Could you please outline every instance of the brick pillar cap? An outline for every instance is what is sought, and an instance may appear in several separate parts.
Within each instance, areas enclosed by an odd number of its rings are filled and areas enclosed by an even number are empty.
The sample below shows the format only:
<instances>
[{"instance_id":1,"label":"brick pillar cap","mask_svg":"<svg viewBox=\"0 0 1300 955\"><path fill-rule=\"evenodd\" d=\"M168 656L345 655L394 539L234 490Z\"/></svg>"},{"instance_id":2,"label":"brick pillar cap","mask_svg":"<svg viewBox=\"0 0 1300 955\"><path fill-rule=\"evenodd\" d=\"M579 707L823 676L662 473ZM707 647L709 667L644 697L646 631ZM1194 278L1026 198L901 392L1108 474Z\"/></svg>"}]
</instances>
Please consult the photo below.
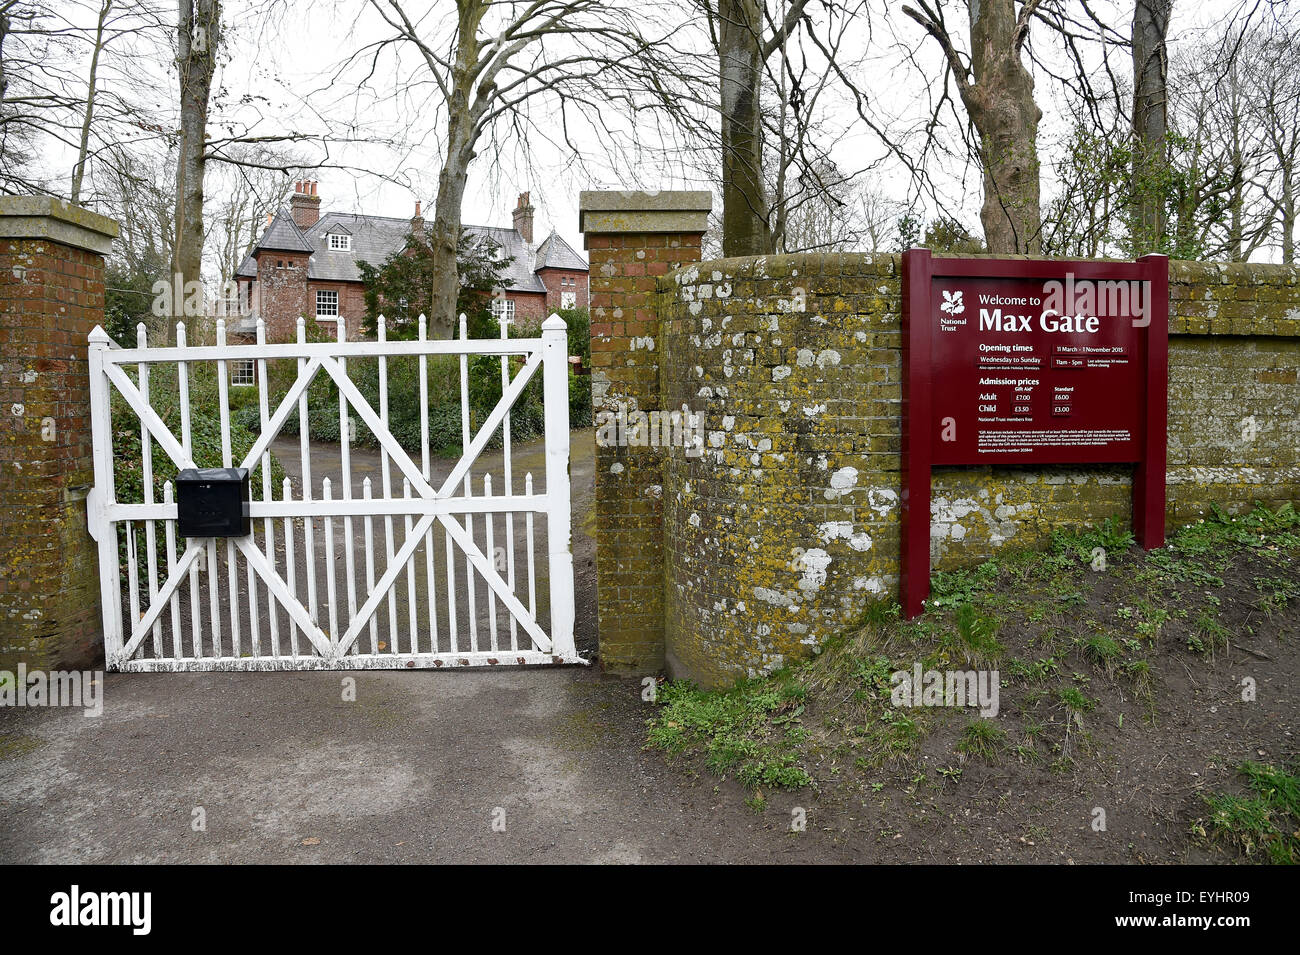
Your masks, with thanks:
<instances>
[{"instance_id":1,"label":"brick pillar cap","mask_svg":"<svg viewBox=\"0 0 1300 955\"><path fill-rule=\"evenodd\" d=\"M52 197L20 196L0 197L0 239L45 239L64 245L104 255L110 253L112 241L119 233L119 224L110 218Z\"/></svg>"},{"instance_id":2,"label":"brick pillar cap","mask_svg":"<svg viewBox=\"0 0 1300 955\"><path fill-rule=\"evenodd\" d=\"M579 228L585 235L625 233L703 233L707 230L709 213L712 206L712 194L706 191L661 191L609 190L605 191L581 191L579 198Z\"/></svg>"}]
</instances>

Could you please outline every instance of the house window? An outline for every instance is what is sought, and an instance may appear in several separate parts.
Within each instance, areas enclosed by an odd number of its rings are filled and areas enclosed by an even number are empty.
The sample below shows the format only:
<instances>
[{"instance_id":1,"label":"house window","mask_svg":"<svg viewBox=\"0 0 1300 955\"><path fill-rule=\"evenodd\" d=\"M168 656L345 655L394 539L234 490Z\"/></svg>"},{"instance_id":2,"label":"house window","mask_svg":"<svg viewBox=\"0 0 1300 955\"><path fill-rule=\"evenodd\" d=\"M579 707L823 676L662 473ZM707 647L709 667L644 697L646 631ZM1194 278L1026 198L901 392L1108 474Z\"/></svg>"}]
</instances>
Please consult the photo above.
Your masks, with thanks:
<instances>
[{"instance_id":1,"label":"house window","mask_svg":"<svg viewBox=\"0 0 1300 955\"><path fill-rule=\"evenodd\" d=\"M571 309L576 307L576 292L572 291L561 291L561 309Z\"/></svg>"},{"instance_id":2,"label":"house window","mask_svg":"<svg viewBox=\"0 0 1300 955\"><path fill-rule=\"evenodd\" d=\"M230 366L231 382L232 386L256 386L255 360L248 359L233 361Z\"/></svg>"},{"instance_id":3,"label":"house window","mask_svg":"<svg viewBox=\"0 0 1300 955\"><path fill-rule=\"evenodd\" d=\"M493 317L497 319L498 323L503 322L508 325L514 321L515 309L515 301L507 299L495 299L492 304L491 309Z\"/></svg>"},{"instance_id":4,"label":"house window","mask_svg":"<svg viewBox=\"0 0 1300 955\"><path fill-rule=\"evenodd\" d=\"M344 234L328 234L329 251L351 251L351 236Z\"/></svg>"},{"instance_id":5,"label":"house window","mask_svg":"<svg viewBox=\"0 0 1300 955\"><path fill-rule=\"evenodd\" d=\"M334 290L317 290L316 295L316 319L325 319L336 322L339 314L338 292Z\"/></svg>"}]
</instances>

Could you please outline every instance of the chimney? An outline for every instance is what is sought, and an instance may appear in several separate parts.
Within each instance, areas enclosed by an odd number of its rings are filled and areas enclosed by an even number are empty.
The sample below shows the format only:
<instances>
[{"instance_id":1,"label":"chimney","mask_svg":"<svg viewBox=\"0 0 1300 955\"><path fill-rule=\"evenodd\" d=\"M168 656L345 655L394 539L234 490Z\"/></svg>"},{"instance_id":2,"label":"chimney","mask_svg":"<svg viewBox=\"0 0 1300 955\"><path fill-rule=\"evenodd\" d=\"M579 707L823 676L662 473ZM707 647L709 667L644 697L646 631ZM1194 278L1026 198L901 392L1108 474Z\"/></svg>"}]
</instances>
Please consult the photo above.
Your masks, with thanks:
<instances>
[{"instance_id":1,"label":"chimney","mask_svg":"<svg viewBox=\"0 0 1300 955\"><path fill-rule=\"evenodd\" d=\"M317 183L313 181L297 181L295 185L294 193L290 201L291 211L294 221L300 229L307 229L314 225L320 219L320 199L316 194Z\"/></svg>"},{"instance_id":2,"label":"chimney","mask_svg":"<svg viewBox=\"0 0 1300 955\"><path fill-rule=\"evenodd\" d=\"M425 224L425 220L422 215L422 204L418 199L415 203L415 210L414 215L411 220L411 229L412 233L418 235L423 232Z\"/></svg>"},{"instance_id":3,"label":"chimney","mask_svg":"<svg viewBox=\"0 0 1300 955\"><path fill-rule=\"evenodd\" d=\"M526 192L519 195L516 207L513 212L513 221L514 227L522 236L527 244L531 246L533 242L533 222L534 208L530 202L530 193Z\"/></svg>"}]
</instances>

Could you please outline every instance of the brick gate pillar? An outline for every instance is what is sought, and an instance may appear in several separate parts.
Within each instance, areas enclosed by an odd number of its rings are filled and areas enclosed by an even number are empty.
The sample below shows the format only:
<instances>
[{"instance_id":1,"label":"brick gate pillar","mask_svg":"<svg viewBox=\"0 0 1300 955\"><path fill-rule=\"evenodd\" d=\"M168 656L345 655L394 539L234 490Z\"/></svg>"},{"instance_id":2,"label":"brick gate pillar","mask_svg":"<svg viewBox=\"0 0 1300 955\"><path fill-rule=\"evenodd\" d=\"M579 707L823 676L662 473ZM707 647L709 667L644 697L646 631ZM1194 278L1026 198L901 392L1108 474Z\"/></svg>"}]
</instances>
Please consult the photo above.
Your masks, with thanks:
<instances>
[{"instance_id":1,"label":"brick gate pillar","mask_svg":"<svg viewBox=\"0 0 1300 955\"><path fill-rule=\"evenodd\" d=\"M684 264L698 262L711 204L709 192L583 191L580 196L579 226L589 252L593 409L598 429L595 476L598 614L601 663L607 670L620 673L651 673L663 668L664 652L662 505L662 448L629 444L600 425L625 420L628 413L660 411L658 350L659 324L653 301L658 278Z\"/></svg>"},{"instance_id":2,"label":"brick gate pillar","mask_svg":"<svg viewBox=\"0 0 1300 955\"><path fill-rule=\"evenodd\" d=\"M92 443L90 423L87 335L104 320L104 257L119 229L114 220L51 198L0 197L0 669L13 671L19 661L36 670L81 668L102 657L96 548L87 531L85 498L92 481Z\"/></svg>"}]
</instances>

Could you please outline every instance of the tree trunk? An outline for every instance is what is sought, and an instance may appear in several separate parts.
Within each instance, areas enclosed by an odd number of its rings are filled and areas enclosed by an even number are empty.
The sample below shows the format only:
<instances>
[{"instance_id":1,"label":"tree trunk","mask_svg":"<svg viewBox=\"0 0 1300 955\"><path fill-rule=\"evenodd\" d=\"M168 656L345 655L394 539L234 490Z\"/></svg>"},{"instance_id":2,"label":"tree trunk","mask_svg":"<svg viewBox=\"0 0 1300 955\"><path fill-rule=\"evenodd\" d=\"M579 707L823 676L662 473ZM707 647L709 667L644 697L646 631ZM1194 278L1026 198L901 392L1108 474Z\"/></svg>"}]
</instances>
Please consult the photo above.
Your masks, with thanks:
<instances>
[{"instance_id":1,"label":"tree trunk","mask_svg":"<svg viewBox=\"0 0 1300 955\"><path fill-rule=\"evenodd\" d=\"M206 165L206 129L211 88L216 62L216 52L220 36L220 9L218 0L179 0L178 45L179 54L177 60L180 96L180 130L176 170L176 187L172 268L173 290L182 292L180 299L172 302L174 321L185 321L188 330L190 323L185 307L190 282L202 282L201 265L205 234L203 215L204 203L204 176Z\"/></svg>"},{"instance_id":2,"label":"tree trunk","mask_svg":"<svg viewBox=\"0 0 1300 955\"><path fill-rule=\"evenodd\" d=\"M718 0L719 61L723 179L722 243L724 256L757 255L772 252L772 241L767 219L768 207L763 178L760 97L762 65L762 26L760 0Z\"/></svg>"},{"instance_id":3,"label":"tree trunk","mask_svg":"<svg viewBox=\"0 0 1300 955\"><path fill-rule=\"evenodd\" d=\"M93 117L97 85L97 72L99 56L103 47L103 38L106 21L110 13L113 0L104 0L99 15L94 46L90 63L87 95L80 138L77 162L74 167L69 201L74 205L80 204L80 197L89 148L89 140Z\"/></svg>"},{"instance_id":4,"label":"tree trunk","mask_svg":"<svg viewBox=\"0 0 1300 955\"><path fill-rule=\"evenodd\" d=\"M446 155L440 173L435 208L431 249L432 293L428 318L430 334L435 337L453 338L458 326L456 311L460 288L457 253L462 224L462 207L469 167L475 155L476 126L486 107L482 94L475 96L474 85L478 59L478 30L488 5L478 0L458 3L459 11L455 60L451 73L451 85L447 102L448 122Z\"/></svg>"},{"instance_id":5,"label":"tree trunk","mask_svg":"<svg viewBox=\"0 0 1300 955\"><path fill-rule=\"evenodd\" d=\"M452 338L457 334L457 319L456 310L460 287L457 252L461 228L461 212L469 165L474 155L472 143L455 122L449 125L448 155L440 172L431 247L432 295L429 328L431 337Z\"/></svg>"},{"instance_id":6,"label":"tree trunk","mask_svg":"<svg viewBox=\"0 0 1300 955\"><path fill-rule=\"evenodd\" d=\"M981 219L990 253L1041 253L1040 172L1036 146L1037 127L1042 115L1035 103L1033 78L1020 59L1021 43L1014 0L984 0L970 3L971 62L974 81L961 84L963 102L979 136L984 172L984 192Z\"/></svg>"},{"instance_id":7,"label":"tree trunk","mask_svg":"<svg viewBox=\"0 0 1300 955\"><path fill-rule=\"evenodd\" d=\"M1173 0L1137 0L1132 28L1133 64L1135 84L1132 124L1134 143L1132 166L1134 187L1131 229L1133 252L1138 255L1165 249L1166 216L1164 203L1168 170L1166 151L1167 119L1167 60L1166 38Z\"/></svg>"}]
</instances>

